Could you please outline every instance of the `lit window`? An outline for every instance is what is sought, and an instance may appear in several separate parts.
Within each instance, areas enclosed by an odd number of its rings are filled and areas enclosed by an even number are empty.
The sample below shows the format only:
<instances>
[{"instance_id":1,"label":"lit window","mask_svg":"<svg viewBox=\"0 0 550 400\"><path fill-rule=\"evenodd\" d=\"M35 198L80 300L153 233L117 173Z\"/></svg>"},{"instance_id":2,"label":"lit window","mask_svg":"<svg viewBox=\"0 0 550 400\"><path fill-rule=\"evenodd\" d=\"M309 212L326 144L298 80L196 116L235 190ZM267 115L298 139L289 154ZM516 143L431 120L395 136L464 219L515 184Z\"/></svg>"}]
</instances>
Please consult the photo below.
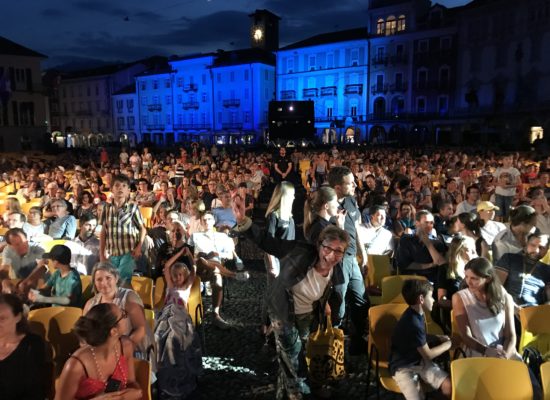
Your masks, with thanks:
<instances>
[{"instance_id":1,"label":"lit window","mask_svg":"<svg viewBox=\"0 0 550 400\"><path fill-rule=\"evenodd\" d=\"M404 15L400 15L398 18L397 25L397 31L400 32L405 31L406 25L406 20Z\"/></svg>"},{"instance_id":2,"label":"lit window","mask_svg":"<svg viewBox=\"0 0 550 400\"><path fill-rule=\"evenodd\" d=\"M377 20L377 35L384 35L385 31L385 21L381 18Z\"/></svg>"},{"instance_id":3,"label":"lit window","mask_svg":"<svg viewBox=\"0 0 550 400\"><path fill-rule=\"evenodd\" d=\"M386 21L385 30L385 32L386 36L395 34L396 33L397 25L397 21L395 17L396 16L389 16Z\"/></svg>"}]
</instances>

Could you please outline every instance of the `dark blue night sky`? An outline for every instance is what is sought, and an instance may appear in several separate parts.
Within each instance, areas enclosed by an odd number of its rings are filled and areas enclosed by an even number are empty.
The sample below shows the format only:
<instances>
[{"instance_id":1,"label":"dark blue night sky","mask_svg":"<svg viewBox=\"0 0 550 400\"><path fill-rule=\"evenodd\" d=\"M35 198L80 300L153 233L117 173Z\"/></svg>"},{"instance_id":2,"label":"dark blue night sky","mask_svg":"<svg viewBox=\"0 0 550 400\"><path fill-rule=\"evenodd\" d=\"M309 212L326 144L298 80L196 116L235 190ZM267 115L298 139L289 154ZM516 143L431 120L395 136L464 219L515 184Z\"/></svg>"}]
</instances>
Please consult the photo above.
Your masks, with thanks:
<instances>
[{"instance_id":1,"label":"dark blue night sky","mask_svg":"<svg viewBox=\"0 0 550 400\"><path fill-rule=\"evenodd\" d=\"M248 46L249 19L248 15L256 9L266 8L282 17L280 29L281 45L285 45L319 33L363 26L366 18L367 0L255 0L158 0L154 1L134 0L26 0L4 2L0 16L1 35L49 56L44 66L50 67L71 62L89 66L100 62L129 61L153 55L167 55L214 51L220 49L230 50ZM465 4L469 0L438 0L445 6L456 6Z\"/></svg>"}]
</instances>

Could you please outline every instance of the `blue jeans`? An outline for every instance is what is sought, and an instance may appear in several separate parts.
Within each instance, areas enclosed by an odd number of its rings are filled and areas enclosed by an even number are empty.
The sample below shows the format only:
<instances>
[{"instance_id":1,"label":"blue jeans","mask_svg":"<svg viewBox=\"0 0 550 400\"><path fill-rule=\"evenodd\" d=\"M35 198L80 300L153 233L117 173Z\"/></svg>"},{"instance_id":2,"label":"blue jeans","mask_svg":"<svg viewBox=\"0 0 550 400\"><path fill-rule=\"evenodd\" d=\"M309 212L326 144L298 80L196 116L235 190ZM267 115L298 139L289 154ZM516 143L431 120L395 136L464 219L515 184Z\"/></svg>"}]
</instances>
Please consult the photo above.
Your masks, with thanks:
<instances>
[{"instance_id":1,"label":"blue jeans","mask_svg":"<svg viewBox=\"0 0 550 400\"><path fill-rule=\"evenodd\" d=\"M120 277L120 284L125 284L129 285L135 268L136 267L136 263L131 253L127 253L120 256L110 256L109 260L113 265L119 271Z\"/></svg>"},{"instance_id":2,"label":"blue jeans","mask_svg":"<svg viewBox=\"0 0 550 400\"><path fill-rule=\"evenodd\" d=\"M505 219L508 217L510 210L510 206L511 208L513 202L514 196L505 196L497 194L495 194L495 205L499 207L500 209L496 211L496 215Z\"/></svg>"},{"instance_id":3,"label":"blue jeans","mask_svg":"<svg viewBox=\"0 0 550 400\"><path fill-rule=\"evenodd\" d=\"M343 274L343 283L335 286L330 301L332 312L333 326L339 326L345 314L346 299L349 300L351 322L354 328L351 335L351 339L352 343L362 344L362 337L365 332L366 321L368 316L368 309L370 305L369 299L365 292L364 280L357 262L356 256L345 255L341 263L335 267L334 274Z\"/></svg>"}]
</instances>

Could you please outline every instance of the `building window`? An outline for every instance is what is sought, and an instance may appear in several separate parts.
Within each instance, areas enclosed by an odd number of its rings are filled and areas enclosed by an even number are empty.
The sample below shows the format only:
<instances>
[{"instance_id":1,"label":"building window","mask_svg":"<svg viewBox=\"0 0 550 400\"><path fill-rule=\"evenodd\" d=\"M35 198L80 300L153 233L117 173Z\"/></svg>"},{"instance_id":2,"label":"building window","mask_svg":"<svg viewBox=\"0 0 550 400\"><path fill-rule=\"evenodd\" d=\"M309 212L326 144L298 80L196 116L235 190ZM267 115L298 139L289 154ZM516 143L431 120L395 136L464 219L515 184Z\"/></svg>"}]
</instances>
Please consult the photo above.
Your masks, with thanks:
<instances>
[{"instance_id":1,"label":"building window","mask_svg":"<svg viewBox=\"0 0 550 400\"><path fill-rule=\"evenodd\" d=\"M444 114L448 112L448 96L439 96L438 101L438 110L440 114Z\"/></svg>"},{"instance_id":2,"label":"building window","mask_svg":"<svg viewBox=\"0 0 550 400\"><path fill-rule=\"evenodd\" d=\"M118 129L124 129L124 124L125 120L124 117L121 117L117 118L117 123Z\"/></svg>"},{"instance_id":3,"label":"building window","mask_svg":"<svg viewBox=\"0 0 550 400\"><path fill-rule=\"evenodd\" d=\"M166 123L167 125L171 125L172 123L171 118L171 114L166 114Z\"/></svg>"},{"instance_id":4,"label":"building window","mask_svg":"<svg viewBox=\"0 0 550 400\"><path fill-rule=\"evenodd\" d=\"M202 92L201 99L201 100L203 103L207 102L207 94L206 92Z\"/></svg>"},{"instance_id":5,"label":"building window","mask_svg":"<svg viewBox=\"0 0 550 400\"><path fill-rule=\"evenodd\" d=\"M397 29L397 21L395 17L396 16L389 16L386 21L385 30L385 34L386 36L395 34Z\"/></svg>"},{"instance_id":6,"label":"building window","mask_svg":"<svg viewBox=\"0 0 550 400\"><path fill-rule=\"evenodd\" d=\"M426 112L426 99L423 97L418 97L416 100L416 109L418 113L422 113Z\"/></svg>"},{"instance_id":7,"label":"building window","mask_svg":"<svg viewBox=\"0 0 550 400\"><path fill-rule=\"evenodd\" d=\"M315 69L316 57L314 56L309 56L308 60L308 68L310 71Z\"/></svg>"},{"instance_id":8,"label":"building window","mask_svg":"<svg viewBox=\"0 0 550 400\"><path fill-rule=\"evenodd\" d=\"M165 104L167 105L171 105L172 103L172 97L171 95L167 95L166 97L165 95Z\"/></svg>"},{"instance_id":9,"label":"building window","mask_svg":"<svg viewBox=\"0 0 550 400\"><path fill-rule=\"evenodd\" d=\"M129 129L133 129L135 124L135 117L133 116L128 116L127 119L127 125Z\"/></svg>"},{"instance_id":10,"label":"building window","mask_svg":"<svg viewBox=\"0 0 550 400\"><path fill-rule=\"evenodd\" d=\"M123 100L116 100L116 104L117 110L118 113L122 113L123 111Z\"/></svg>"},{"instance_id":11,"label":"building window","mask_svg":"<svg viewBox=\"0 0 550 400\"><path fill-rule=\"evenodd\" d=\"M249 71L250 70L246 69L244 71L244 80L247 81L249 80Z\"/></svg>"},{"instance_id":12,"label":"building window","mask_svg":"<svg viewBox=\"0 0 550 400\"><path fill-rule=\"evenodd\" d=\"M428 52L429 48L429 44L428 40L420 40L418 43L418 52L421 53Z\"/></svg>"},{"instance_id":13,"label":"building window","mask_svg":"<svg viewBox=\"0 0 550 400\"><path fill-rule=\"evenodd\" d=\"M444 37L440 39L440 49L443 50L449 50L451 47L452 41L450 37Z\"/></svg>"},{"instance_id":14,"label":"building window","mask_svg":"<svg viewBox=\"0 0 550 400\"><path fill-rule=\"evenodd\" d=\"M351 66L358 66L359 64L359 50L357 49L352 49L350 54L350 58Z\"/></svg>"},{"instance_id":15,"label":"building window","mask_svg":"<svg viewBox=\"0 0 550 400\"><path fill-rule=\"evenodd\" d=\"M264 77L267 82L269 79L269 72L270 71L266 70L264 72Z\"/></svg>"},{"instance_id":16,"label":"building window","mask_svg":"<svg viewBox=\"0 0 550 400\"><path fill-rule=\"evenodd\" d=\"M440 68L439 73L439 80L440 88L447 87L449 83L450 77L450 71L449 67L445 66L444 66Z\"/></svg>"},{"instance_id":17,"label":"building window","mask_svg":"<svg viewBox=\"0 0 550 400\"><path fill-rule=\"evenodd\" d=\"M286 62L287 68L287 73L293 73L294 67L294 61L293 57L289 57Z\"/></svg>"},{"instance_id":18,"label":"building window","mask_svg":"<svg viewBox=\"0 0 550 400\"><path fill-rule=\"evenodd\" d=\"M428 77L428 71L425 69L420 69L419 71L418 69L417 76L418 88L421 89L426 88Z\"/></svg>"},{"instance_id":19,"label":"building window","mask_svg":"<svg viewBox=\"0 0 550 400\"><path fill-rule=\"evenodd\" d=\"M177 80L177 87L183 87L183 79L182 77L178 77Z\"/></svg>"},{"instance_id":20,"label":"building window","mask_svg":"<svg viewBox=\"0 0 550 400\"><path fill-rule=\"evenodd\" d=\"M133 112L134 102L134 100L132 99L127 99L126 101L126 105L129 112Z\"/></svg>"},{"instance_id":21,"label":"building window","mask_svg":"<svg viewBox=\"0 0 550 400\"><path fill-rule=\"evenodd\" d=\"M145 81L144 81L140 83L140 90L142 90L143 91L147 89L147 86Z\"/></svg>"},{"instance_id":22,"label":"building window","mask_svg":"<svg viewBox=\"0 0 550 400\"><path fill-rule=\"evenodd\" d=\"M330 119L331 117L332 119L333 114L333 110L332 106L327 106L326 111L326 117Z\"/></svg>"},{"instance_id":23,"label":"building window","mask_svg":"<svg viewBox=\"0 0 550 400\"><path fill-rule=\"evenodd\" d=\"M401 32L405 31L406 27L406 20L405 15L401 15L398 17L397 26L397 32Z\"/></svg>"},{"instance_id":24,"label":"building window","mask_svg":"<svg viewBox=\"0 0 550 400\"><path fill-rule=\"evenodd\" d=\"M334 68L334 53L328 53L327 56L327 63L326 67L329 68Z\"/></svg>"},{"instance_id":25,"label":"building window","mask_svg":"<svg viewBox=\"0 0 550 400\"><path fill-rule=\"evenodd\" d=\"M153 80L152 87L153 85L153 89L158 89L158 82L157 80Z\"/></svg>"},{"instance_id":26,"label":"building window","mask_svg":"<svg viewBox=\"0 0 550 400\"><path fill-rule=\"evenodd\" d=\"M384 35L385 31L385 23L384 19L380 18L377 21L377 32L376 30L377 35Z\"/></svg>"},{"instance_id":27,"label":"building window","mask_svg":"<svg viewBox=\"0 0 550 400\"><path fill-rule=\"evenodd\" d=\"M165 82L165 88L170 88L171 86L170 79L166 79Z\"/></svg>"},{"instance_id":28,"label":"building window","mask_svg":"<svg viewBox=\"0 0 550 400\"><path fill-rule=\"evenodd\" d=\"M357 104L353 104L352 106L351 104L350 111L350 115L353 117L357 116Z\"/></svg>"}]
</instances>

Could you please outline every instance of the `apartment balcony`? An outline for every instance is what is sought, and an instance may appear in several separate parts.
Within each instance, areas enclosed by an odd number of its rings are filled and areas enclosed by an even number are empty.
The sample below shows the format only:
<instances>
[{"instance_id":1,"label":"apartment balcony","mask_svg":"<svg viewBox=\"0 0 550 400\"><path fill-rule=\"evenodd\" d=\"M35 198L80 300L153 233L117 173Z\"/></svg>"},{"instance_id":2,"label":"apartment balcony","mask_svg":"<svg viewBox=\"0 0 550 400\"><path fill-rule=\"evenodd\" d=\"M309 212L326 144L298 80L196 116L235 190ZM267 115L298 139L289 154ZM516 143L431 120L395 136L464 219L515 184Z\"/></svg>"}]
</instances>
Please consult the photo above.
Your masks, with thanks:
<instances>
[{"instance_id":1,"label":"apartment balcony","mask_svg":"<svg viewBox=\"0 0 550 400\"><path fill-rule=\"evenodd\" d=\"M222 122L222 129L227 130L241 130L243 126L243 123L241 122Z\"/></svg>"},{"instance_id":2,"label":"apartment balcony","mask_svg":"<svg viewBox=\"0 0 550 400\"><path fill-rule=\"evenodd\" d=\"M225 99L227 100L223 100L223 106L227 108L235 107L236 108L240 107L240 99Z\"/></svg>"},{"instance_id":3,"label":"apartment balcony","mask_svg":"<svg viewBox=\"0 0 550 400\"><path fill-rule=\"evenodd\" d=\"M184 110L191 109L198 109L199 107L199 102L197 101L187 101L189 102L184 102L182 103L182 107Z\"/></svg>"},{"instance_id":4,"label":"apartment balcony","mask_svg":"<svg viewBox=\"0 0 550 400\"><path fill-rule=\"evenodd\" d=\"M401 83L396 83L392 84L389 86L389 90L392 94L395 93L403 93L407 91L408 89L408 83L406 82L399 82Z\"/></svg>"},{"instance_id":5,"label":"apartment balcony","mask_svg":"<svg viewBox=\"0 0 550 400\"><path fill-rule=\"evenodd\" d=\"M320 92L321 97L328 96L336 96L337 94L337 87L335 86L330 86L328 87L322 87L321 90L321 94Z\"/></svg>"},{"instance_id":6,"label":"apartment balcony","mask_svg":"<svg viewBox=\"0 0 550 400\"><path fill-rule=\"evenodd\" d=\"M363 85L361 84L350 84L345 86L344 94L348 95L351 94L356 94L361 95L363 91Z\"/></svg>"},{"instance_id":7,"label":"apartment balcony","mask_svg":"<svg viewBox=\"0 0 550 400\"><path fill-rule=\"evenodd\" d=\"M150 131L153 130L160 130L164 131L165 129L165 125L153 124L147 124L146 127L146 129Z\"/></svg>"},{"instance_id":8,"label":"apartment balcony","mask_svg":"<svg viewBox=\"0 0 550 400\"><path fill-rule=\"evenodd\" d=\"M162 109L162 105L160 104L151 104L147 105L147 110L150 112L161 111Z\"/></svg>"},{"instance_id":9,"label":"apartment balcony","mask_svg":"<svg viewBox=\"0 0 550 400\"><path fill-rule=\"evenodd\" d=\"M371 92L373 95L382 94L386 94L388 91L388 84L377 84L371 86Z\"/></svg>"},{"instance_id":10,"label":"apartment balcony","mask_svg":"<svg viewBox=\"0 0 550 400\"><path fill-rule=\"evenodd\" d=\"M198 90L198 85L194 83L191 83L184 85L183 90L185 92L197 92Z\"/></svg>"},{"instance_id":11,"label":"apartment balcony","mask_svg":"<svg viewBox=\"0 0 550 400\"><path fill-rule=\"evenodd\" d=\"M174 124L173 127L176 130L209 130L211 129L211 125L209 124Z\"/></svg>"},{"instance_id":12,"label":"apartment balcony","mask_svg":"<svg viewBox=\"0 0 550 400\"><path fill-rule=\"evenodd\" d=\"M282 90L280 96L281 100L292 100L296 99L296 91L294 90Z\"/></svg>"},{"instance_id":13,"label":"apartment balcony","mask_svg":"<svg viewBox=\"0 0 550 400\"><path fill-rule=\"evenodd\" d=\"M305 98L317 97L318 95L318 89L316 88L306 88L308 89L303 89L303 92L302 97Z\"/></svg>"}]
</instances>

